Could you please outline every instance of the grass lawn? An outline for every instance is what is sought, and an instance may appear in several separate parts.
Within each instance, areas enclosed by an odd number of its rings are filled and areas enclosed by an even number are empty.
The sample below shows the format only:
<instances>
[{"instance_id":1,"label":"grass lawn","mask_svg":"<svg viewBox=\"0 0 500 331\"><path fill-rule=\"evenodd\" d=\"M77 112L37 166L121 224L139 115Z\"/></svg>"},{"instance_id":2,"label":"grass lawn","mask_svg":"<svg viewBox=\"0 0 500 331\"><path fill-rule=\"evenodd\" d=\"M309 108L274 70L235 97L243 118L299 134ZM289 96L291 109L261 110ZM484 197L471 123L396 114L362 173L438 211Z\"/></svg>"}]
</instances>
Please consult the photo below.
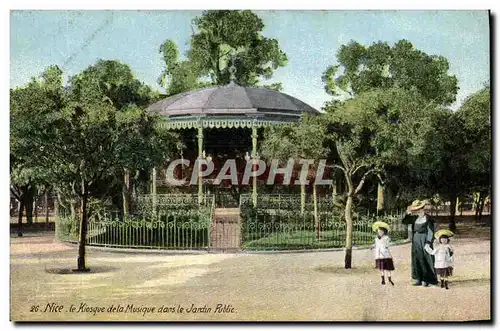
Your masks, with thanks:
<instances>
[{"instance_id":1,"label":"grass lawn","mask_svg":"<svg viewBox=\"0 0 500 331\"><path fill-rule=\"evenodd\" d=\"M245 240L243 244L243 249L253 250L270 249L268 250L279 249L298 249L323 248L344 247L345 243L345 235L336 231L330 230L332 231L321 231L320 234L319 239L316 239L316 233L313 231L307 231L279 232L273 233L267 236L252 240ZM353 231L354 245L371 245L374 241L374 236L373 232ZM248 234L247 238L252 238L252 234Z\"/></svg>"}]
</instances>

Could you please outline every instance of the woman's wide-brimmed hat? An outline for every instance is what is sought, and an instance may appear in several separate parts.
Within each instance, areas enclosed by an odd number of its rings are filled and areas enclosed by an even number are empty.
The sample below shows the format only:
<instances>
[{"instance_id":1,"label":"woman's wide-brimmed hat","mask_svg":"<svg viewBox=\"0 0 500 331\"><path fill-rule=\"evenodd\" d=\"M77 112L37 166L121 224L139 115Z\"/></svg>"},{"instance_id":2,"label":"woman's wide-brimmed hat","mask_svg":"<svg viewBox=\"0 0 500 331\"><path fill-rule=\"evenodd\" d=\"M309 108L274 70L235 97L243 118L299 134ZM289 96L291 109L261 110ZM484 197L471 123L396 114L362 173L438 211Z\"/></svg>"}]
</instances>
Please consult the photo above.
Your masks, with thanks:
<instances>
[{"instance_id":1,"label":"woman's wide-brimmed hat","mask_svg":"<svg viewBox=\"0 0 500 331\"><path fill-rule=\"evenodd\" d=\"M411 205L410 205L408 209L411 211L415 211L419 210L423 208L427 205L428 201L426 200L417 200L413 201Z\"/></svg>"},{"instance_id":2,"label":"woman's wide-brimmed hat","mask_svg":"<svg viewBox=\"0 0 500 331\"><path fill-rule=\"evenodd\" d=\"M390 226L386 222L380 221L376 221L372 226L373 231L377 232L379 228L383 228L387 230L388 231L390 230Z\"/></svg>"},{"instance_id":3,"label":"woman's wide-brimmed hat","mask_svg":"<svg viewBox=\"0 0 500 331\"><path fill-rule=\"evenodd\" d=\"M438 231L434 235L436 239L438 239L443 236L448 237L453 237L454 235L455 234L451 231L447 229L442 229Z\"/></svg>"}]
</instances>

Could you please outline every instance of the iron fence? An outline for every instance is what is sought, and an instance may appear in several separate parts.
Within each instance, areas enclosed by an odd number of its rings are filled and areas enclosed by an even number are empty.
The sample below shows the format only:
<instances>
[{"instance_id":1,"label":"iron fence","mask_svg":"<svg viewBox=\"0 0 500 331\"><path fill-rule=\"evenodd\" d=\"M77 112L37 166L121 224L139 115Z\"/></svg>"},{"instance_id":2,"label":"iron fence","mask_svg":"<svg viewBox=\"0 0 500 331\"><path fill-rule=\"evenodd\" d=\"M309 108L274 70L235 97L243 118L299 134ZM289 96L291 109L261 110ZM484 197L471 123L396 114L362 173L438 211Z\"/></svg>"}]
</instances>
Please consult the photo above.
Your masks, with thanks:
<instances>
[{"instance_id":1,"label":"iron fence","mask_svg":"<svg viewBox=\"0 0 500 331\"><path fill-rule=\"evenodd\" d=\"M121 211L96 210L89 215L86 243L89 245L112 247L165 249L205 249L210 247L211 224L214 208L214 201L212 197L204 197L203 204L198 204L198 195L160 196L155 197L151 196L142 196L137 201L136 210L131 214L125 216ZM61 241L78 241L78 223L70 217L58 217L55 236Z\"/></svg>"},{"instance_id":2,"label":"iron fence","mask_svg":"<svg viewBox=\"0 0 500 331\"><path fill-rule=\"evenodd\" d=\"M266 195L259 197L256 208L252 204L250 196L242 196L240 205L241 215L241 226L242 248L249 250L282 250L344 247L346 240L346 224L343 214L340 210L333 207L331 197L322 197L317 199L316 218L312 201L306 199L304 211L300 211L301 196L293 195ZM352 240L354 246L370 245L374 242L375 234L372 229L372 224L379 220L384 220L391 225L390 237L394 241L401 241L408 238L407 226L401 223L405 212L400 212L390 215L386 214L382 215L371 214L361 215L354 214Z\"/></svg>"},{"instance_id":3,"label":"iron fence","mask_svg":"<svg viewBox=\"0 0 500 331\"><path fill-rule=\"evenodd\" d=\"M204 196L200 206L198 195L176 194L178 195L146 195L138 197L130 214L126 215L122 212L99 209L93 210L89 217L86 243L90 245L112 247L167 249L207 249L284 250L344 247L346 239L346 223L340 209L333 208L331 197L322 197L318 199L316 214L311 200L306 200L304 211L300 211L300 195L259 195L257 208L253 206L251 196L241 195L239 210L221 209L215 214L216 200L214 196ZM353 245L357 246L373 244L375 236L371 225L378 220L384 220L391 225L390 236L393 242L408 238L407 226L401 223L404 212L388 215L354 215L353 228ZM77 241L79 223L70 217L61 214L57 219L56 238L65 241Z\"/></svg>"}]
</instances>

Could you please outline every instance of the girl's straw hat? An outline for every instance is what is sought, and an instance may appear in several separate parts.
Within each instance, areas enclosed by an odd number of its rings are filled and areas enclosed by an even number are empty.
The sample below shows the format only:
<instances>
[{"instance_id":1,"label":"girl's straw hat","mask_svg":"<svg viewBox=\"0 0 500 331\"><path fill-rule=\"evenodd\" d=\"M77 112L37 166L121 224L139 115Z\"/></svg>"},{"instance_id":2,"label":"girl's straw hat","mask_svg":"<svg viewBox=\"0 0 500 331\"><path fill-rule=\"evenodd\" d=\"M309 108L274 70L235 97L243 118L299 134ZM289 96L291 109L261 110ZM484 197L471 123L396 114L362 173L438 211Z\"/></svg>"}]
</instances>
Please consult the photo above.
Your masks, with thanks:
<instances>
[{"instance_id":1,"label":"girl's straw hat","mask_svg":"<svg viewBox=\"0 0 500 331\"><path fill-rule=\"evenodd\" d=\"M447 229L442 229L438 231L434 235L436 239L438 239L442 236L451 237L453 237L454 233L451 231Z\"/></svg>"},{"instance_id":2,"label":"girl's straw hat","mask_svg":"<svg viewBox=\"0 0 500 331\"><path fill-rule=\"evenodd\" d=\"M427 200L416 200L414 201L413 201L411 205L410 205L408 209L411 211L414 211L419 210L425 207L428 202Z\"/></svg>"},{"instance_id":3,"label":"girl's straw hat","mask_svg":"<svg viewBox=\"0 0 500 331\"><path fill-rule=\"evenodd\" d=\"M390 229L389 225L385 222L381 221L376 221L372 226L373 231L377 232L379 228L385 228L388 232Z\"/></svg>"}]
</instances>

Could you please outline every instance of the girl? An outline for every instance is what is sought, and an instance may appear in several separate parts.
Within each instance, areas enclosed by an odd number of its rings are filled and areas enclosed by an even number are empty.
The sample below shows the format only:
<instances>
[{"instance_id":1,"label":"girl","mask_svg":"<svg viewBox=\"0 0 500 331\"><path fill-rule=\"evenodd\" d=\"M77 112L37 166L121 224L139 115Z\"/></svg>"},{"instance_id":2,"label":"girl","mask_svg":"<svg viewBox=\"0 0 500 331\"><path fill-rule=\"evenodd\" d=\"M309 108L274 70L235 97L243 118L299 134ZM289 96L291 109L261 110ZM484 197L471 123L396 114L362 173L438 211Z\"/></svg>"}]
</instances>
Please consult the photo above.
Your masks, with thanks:
<instances>
[{"instance_id":1,"label":"girl","mask_svg":"<svg viewBox=\"0 0 500 331\"><path fill-rule=\"evenodd\" d=\"M391 271L395 270L394 266L392 256L389 250L390 239L387 234L389 230L389 225L384 222L375 222L373 225L373 230L377 232L377 237L376 237L374 246L375 252L375 262L376 268L380 270L381 280L382 280L381 284L385 286L385 275L387 275L388 280L390 284L394 286L394 284L391 278Z\"/></svg>"},{"instance_id":2,"label":"girl","mask_svg":"<svg viewBox=\"0 0 500 331\"><path fill-rule=\"evenodd\" d=\"M449 289L448 284L448 277L452 276L453 266L453 250L450 244L449 245L450 239L448 239L454 235L450 230L443 229L435 233L435 237L439 243L435 249L432 249L428 243L424 248L428 253L435 256L435 263L434 265L436 273L440 278L441 288Z\"/></svg>"}]
</instances>

